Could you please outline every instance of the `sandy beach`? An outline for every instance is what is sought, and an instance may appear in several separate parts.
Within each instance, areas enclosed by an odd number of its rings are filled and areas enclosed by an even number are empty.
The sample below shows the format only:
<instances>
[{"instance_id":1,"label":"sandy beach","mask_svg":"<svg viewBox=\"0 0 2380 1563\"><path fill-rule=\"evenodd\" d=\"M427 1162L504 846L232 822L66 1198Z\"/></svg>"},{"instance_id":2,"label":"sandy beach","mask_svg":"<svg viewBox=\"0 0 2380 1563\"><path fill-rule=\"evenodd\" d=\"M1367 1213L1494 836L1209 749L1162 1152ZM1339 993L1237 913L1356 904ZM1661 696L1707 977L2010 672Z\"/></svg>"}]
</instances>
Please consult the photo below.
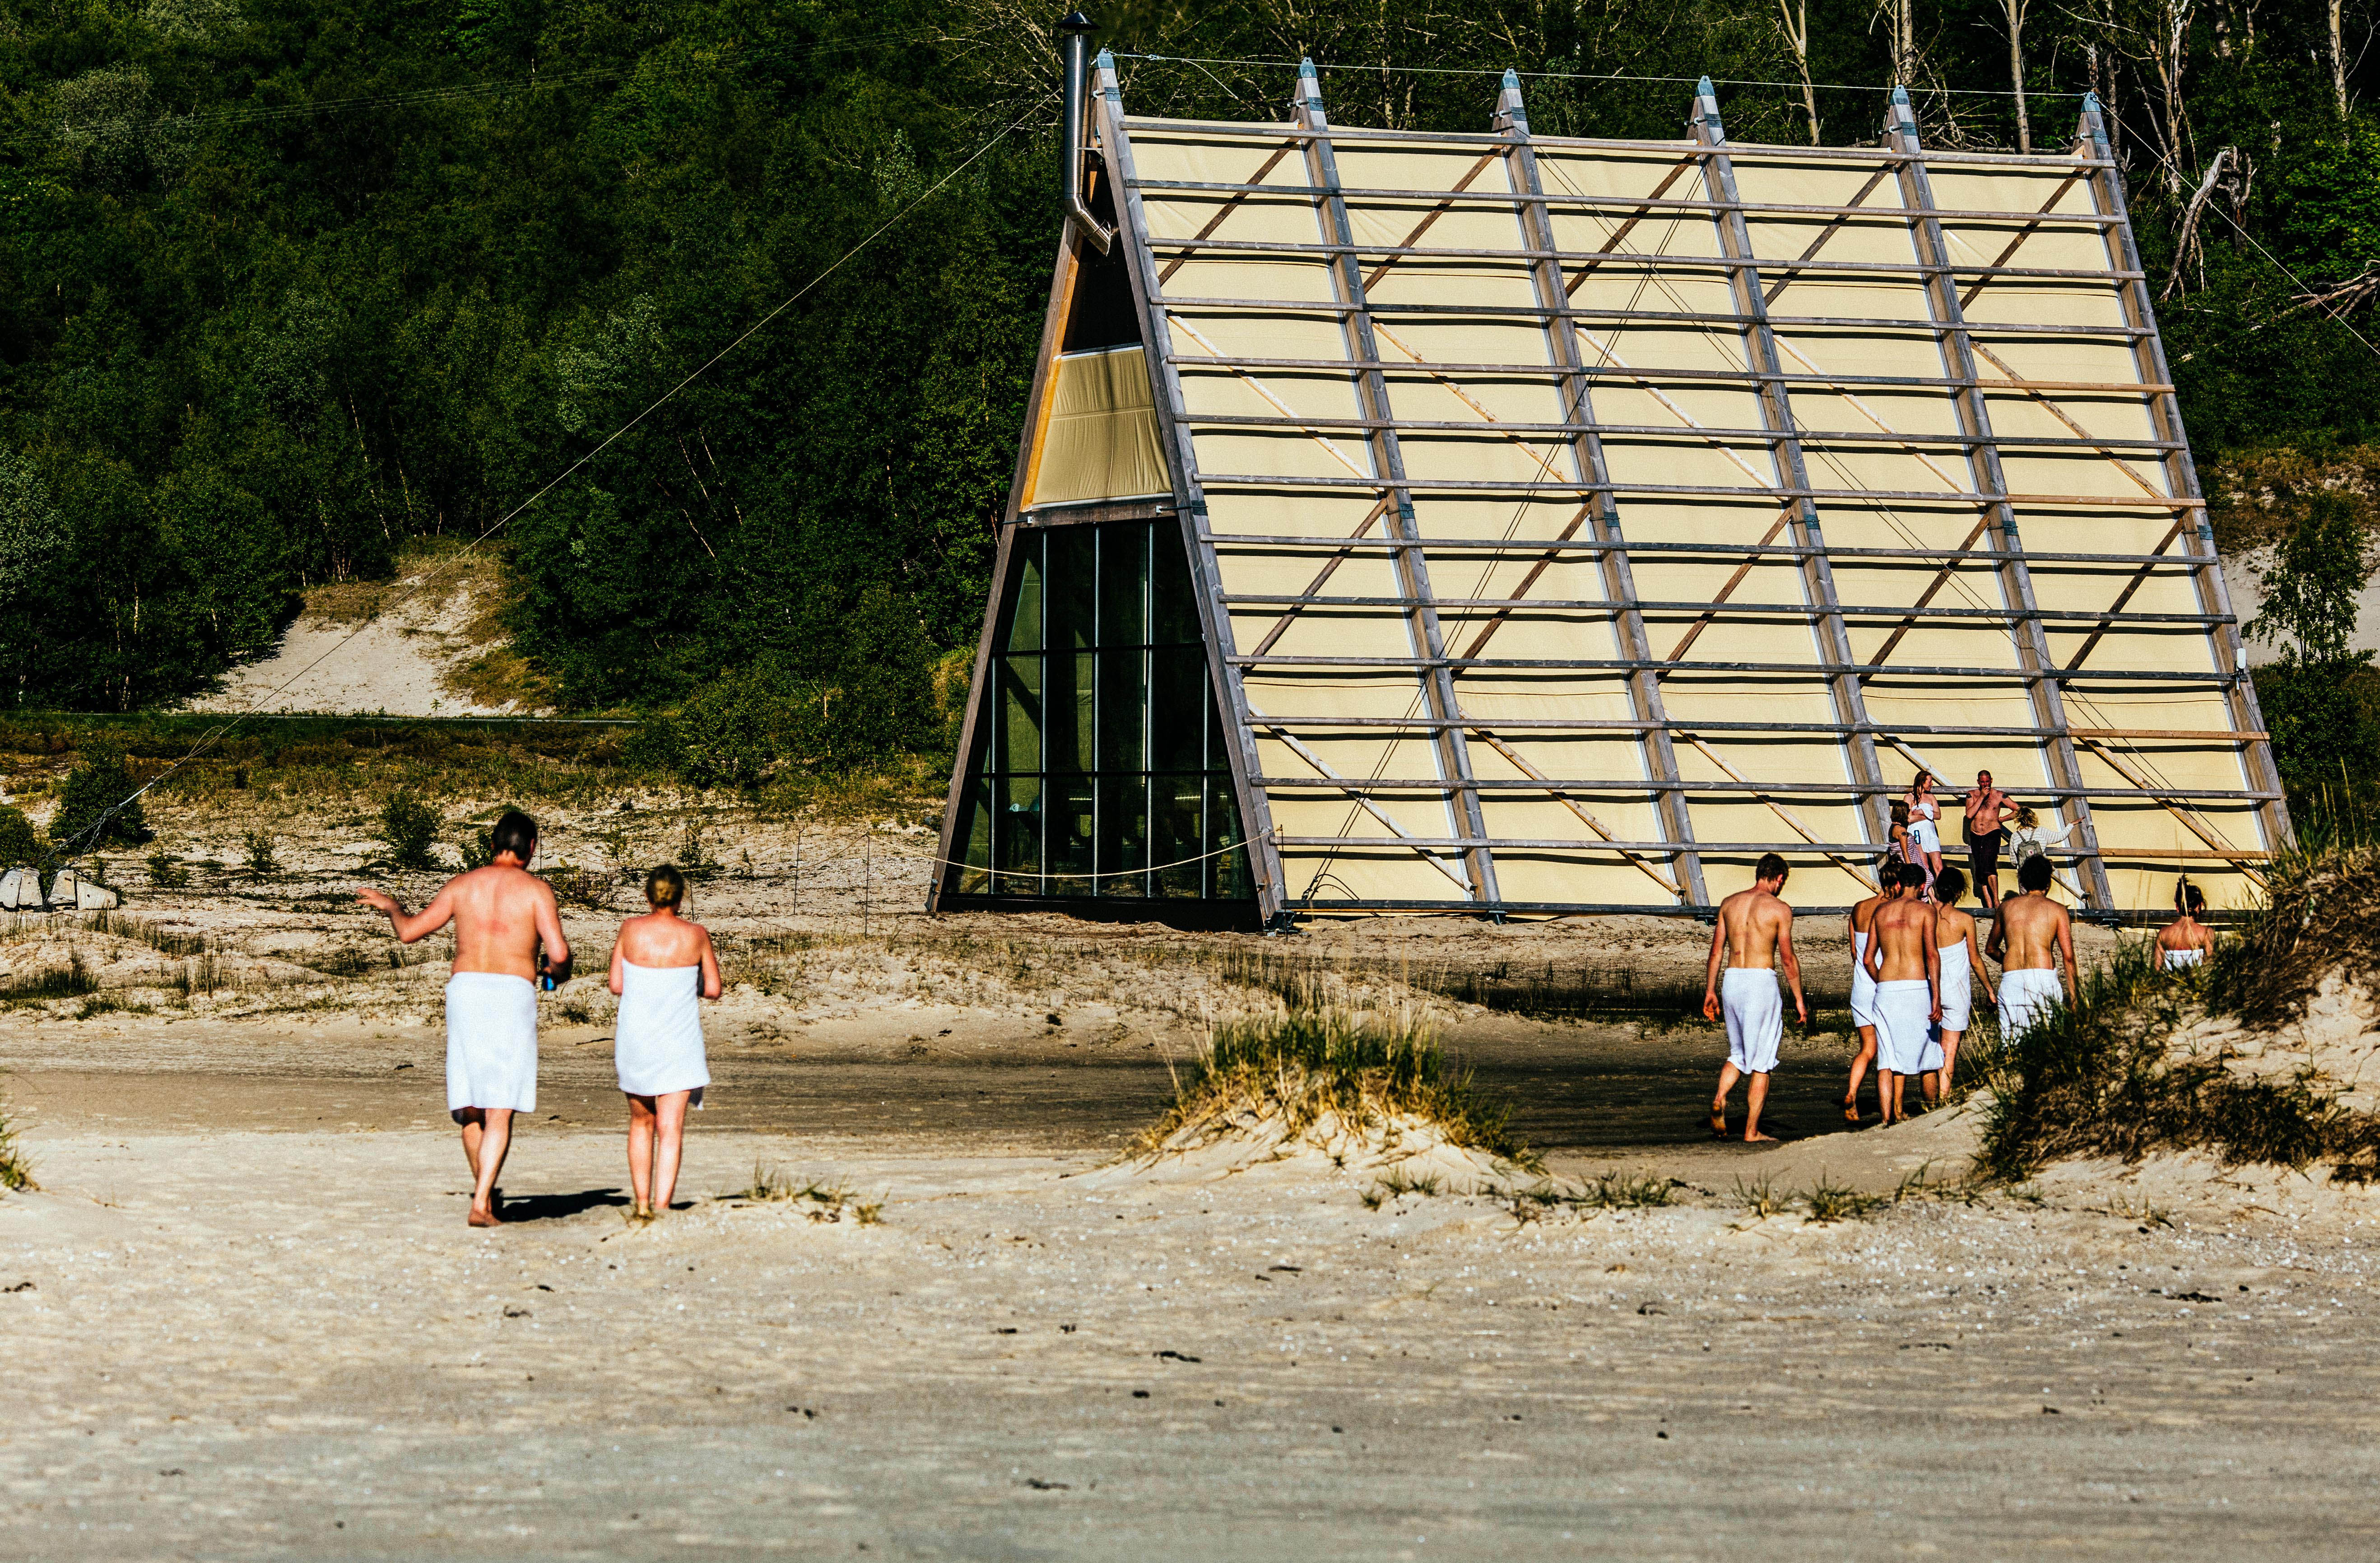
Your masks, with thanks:
<instances>
[{"instance_id":1,"label":"sandy beach","mask_svg":"<svg viewBox=\"0 0 2380 1563\"><path fill-rule=\"evenodd\" d=\"M1770 1111L1783 1145L1713 1144L1701 1117L1724 1038L1675 1011L1699 982L1704 929L1654 919L1503 927L1382 919L1277 939L1031 918L917 915L905 822L825 831L710 815L698 821L723 868L694 898L724 950L730 995L707 1014L715 1086L692 1128L680 1209L652 1229L630 1227L606 996L585 976L543 1000L540 1105L506 1169L507 1227L467 1230L465 1166L443 1112L440 940L403 957L344 891L366 849L361 818L291 818L280 876L140 891L119 915L18 919L5 930L12 981L81 963L86 989L10 1008L0 1087L41 1191L0 1196L0 1298L14 1412L0 1427L0 1533L30 1559L762 1557L1340 1558L2370 1556L2380 1334L2370 1290L2380 1196L2321 1178L2182 1157L2056 1166L2021 1188L1963 1189L1973 1115L1947 1110L1888 1131L1841 1123L1840 932L1813 919L1801 939L1821 1024L1789 1038ZM1208 1024L1292 993L1428 1014L1573 1194L1609 1175L1670 1203L1613 1209L1461 1190L1401 1194L1323 1153L1123 1163ZM570 936L598 961L630 891L607 869L564 908ZM241 818L166 814L178 851L231 860ZM554 818L548 862L605 863L607 819ZM1623 983L1644 1012L1563 1017L1564 997ZM1821 1189L1877 1202L1831 1223L1807 1211ZM648 853L692 820L639 810Z\"/></svg>"},{"instance_id":2,"label":"sandy beach","mask_svg":"<svg viewBox=\"0 0 2380 1563\"><path fill-rule=\"evenodd\" d=\"M473 1233L429 1038L278 1043L226 1026L192 1038L169 1080L59 1043L46 1067L12 1042L9 1085L44 1192L0 1200L0 1284L17 1409L0 1439L10 1552L42 1558L710 1556L1114 1557L1136 1551L1256 1557L2078 1556L2370 1557L2380 1526L2349 1500L2374 1482L2373 1198L2283 1173L2221 1173L2191 1158L2063 1169L2014 1194L1907 1198L1834 1225L1746 1211L1736 1180L1890 1190L1922 1169L1937 1180L1973 1136L1960 1114L1758 1149L1725 1145L1556 1154L1555 1173L1640 1169L1679 1181L1670 1207L1524 1217L1493 1197L1406 1196L1366 1209L1362 1181L1311 1155L1214 1179L1116 1169L1111 1143L1146 1121L1146 1086L1072 1084L1045 1041L994 1065L876 1071L872 1117L825 1083L777 1087L729 1050L690 1143L683 1209L655 1229L628 1228L614 1108L589 1050L549 1048L548 1094L504 1180L513 1226ZM849 1192L841 1205L740 1199L758 1166ZM850 1042L804 1072L866 1069ZM744 1097L774 1092L786 1121L763 1125ZM980 1090L999 1100L960 1121L950 1098Z\"/></svg>"}]
</instances>

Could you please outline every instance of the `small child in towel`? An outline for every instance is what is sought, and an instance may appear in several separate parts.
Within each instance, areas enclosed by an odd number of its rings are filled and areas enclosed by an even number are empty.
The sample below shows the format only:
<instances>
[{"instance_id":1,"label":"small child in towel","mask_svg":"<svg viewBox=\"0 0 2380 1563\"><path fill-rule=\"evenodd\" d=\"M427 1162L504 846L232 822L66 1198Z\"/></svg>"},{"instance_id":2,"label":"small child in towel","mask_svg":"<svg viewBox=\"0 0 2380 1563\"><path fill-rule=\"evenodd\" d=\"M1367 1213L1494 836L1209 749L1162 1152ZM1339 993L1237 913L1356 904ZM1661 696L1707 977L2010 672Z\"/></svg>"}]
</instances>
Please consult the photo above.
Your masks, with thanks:
<instances>
[{"instance_id":1,"label":"small child in towel","mask_svg":"<svg viewBox=\"0 0 2380 1563\"><path fill-rule=\"evenodd\" d=\"M1793 995L1800 1024L1807 1027L1808 1014L1791 940L1792 909L1779 895L1790 872L1782 857L1771 852L1757 860L1755 887L1730 896L1719 906L1708 959L1704 1012L1706 1020L1718 1020L1724 1012L1730 1047L1711 1109L1711 1126L1716 1137L1727 1136L1726 1104L1738 1078L1749 1075L1748 1113L1742 1137L1748 1143L1774 1140L1758 1127L1771 1073L1776 1066L1782 1035L1782 1008L1777 969L1780 964Z\"/></svg>"},{"instance_id":2,"label":"small child in towel","mask_svg":"<svg viewBox=\"0 0 2380 1563\"><path fill-rule=\"evenodd\" d=\"M630 1108L627 1149L633 1201L631 1219L650 1221L670 1208L681 1161L686 1115L690 1106L699 1107L709 1080L698 1000L717 1000L722 993L722 978L708 930L680 915L687 884L681 871L667 863L650 871L644 888L651 912L623 922L613 951L608 986L621 999L615 1023L615 1059L620 1085Z\"/></svg>"},{"instance_id":3,"label":"small child in towel","mask_svg":"<svg viewBox=\"0 0 2380 1563\"><path fill-rule=\"evenodd\" d=\"M358 898L387 915L401 943L413 943L453 922L455 951L446 989L448 1102L475 1181L468 1224L488 1228L500 1224L495 1186L509 1148L513 1114L536 1110L538 978L568 981L571 953L560 924L556 896L547 882L527 872L538 846L538 826L526 813L510 809L498 819L492 832L492 862L449 879L419 915L409 915L396 899L378 890L358 888Z\"/></svg>"}]
</instances>

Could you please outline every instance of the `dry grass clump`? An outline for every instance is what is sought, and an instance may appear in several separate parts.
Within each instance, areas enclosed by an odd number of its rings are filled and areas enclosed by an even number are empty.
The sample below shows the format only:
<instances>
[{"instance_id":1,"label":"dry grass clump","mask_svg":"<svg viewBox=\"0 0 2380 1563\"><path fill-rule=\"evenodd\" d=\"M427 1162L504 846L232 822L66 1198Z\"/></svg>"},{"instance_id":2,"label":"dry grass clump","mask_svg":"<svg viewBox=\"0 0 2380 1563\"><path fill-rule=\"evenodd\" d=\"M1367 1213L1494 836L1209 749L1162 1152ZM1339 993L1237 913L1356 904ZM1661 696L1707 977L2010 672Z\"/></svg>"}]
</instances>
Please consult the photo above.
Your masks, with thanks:
<instances>
[{"instance_id":1,"label":"dry grass clump","mask_svg":"<svg viewBox=\"0 0 2380 1563\"><path fill-rule=\"evenodd\" d=\"M4 1109L0 1109L0 1188L14 1192L38 1191L39 1186L31 1173L29 1162L18 1141L14 1122Z\"/></svg>"},{"instance_id":2,"label":"dry grass clump","mask_svg":"<svg viewBox=\"0 0 2380 1563\"><path fill-rule=\"evenodd\" d=\"M1148 1156L1205 1143L1262 1124L1277 1124L1284 1140L1300 1138L1327 1118L1342 1131L1365 1133L1396 1119L1419 1123L1450 1146L1477 1151L1534 1169L1538 1161L1509 1131L1509 1109L1476 1095L1470 1072L1451 1065L1430 1024L1410 1014L1391 1016L1336 1008L1296 1009L1226 1023L1215 1028L1176 1084L1176 1102L1134 1143L1134 1154Z\"/></svg>"},{"instance_id":3,"label":"dry grass clump","mask_svg":"<svg viewBox=\"0 0 2380 1563\"><path fill-rule=\"evenodd\" d=\"M1566 1188L1549 1181L1509 1192L1512 1214L1524 1220L1534 1219L1551 1209L1617 1210L1664 1207L1673 1203L1675 1190L1682 1185L1671 1179L1651 1172L1630 1173L1613 1169L1575 1188Z\"/></svg>"},{"instance_id":4,"label":"dry grass clump","mask_svg":"<svg viewBox=\"0 0 2380 1563\"><path fill-rule=\"evenodd\" d=\"M2078 1003L2055 1009L2022 1036L1977 1050L1978 1072L1991 1089L1979 1160L1988 1173L2013 1183L2048 1160L2101 1155L2132 1162L2157 1149L2211 1148L2228 1164L2258 1162L2299 1168L2328 1160L2341 1181L2367 1181L2380 1176L2380 1118L2348 1110L2302 1077L2240 1077L2216 1058L2177 1058L2171 1039L2195 1014L2208 1008L2267 1026L2302 1013L2307 998L2330 970L2369 982L2380 954L2369 925L2380 909L2380 861L2361 849L2309 854L2275 866L2272 906L2250 919L2243 939L2222 945L2204 983L2162 972L2153 943L2130 943L2081 980Z\"/></svg>"},{"instance_id":5,"label":"dry grass clump","mask_svg":"<svg viewBox=\"0 0 2380 1563\"><path fill-rule=\"evenodd\" d=\"M813 1223L839 1223L847 1217L857 1226L880 1225L884 1201L862 1202L852 1192L847 1181L839 1179L830 1182L814 1178L797 1181L793 1175L756 1161L751 1183L745 1188L718 1196L722 1200L740 1203L789 1204L806 1207L803 1211Z\"/></svg>"}]
</instances>

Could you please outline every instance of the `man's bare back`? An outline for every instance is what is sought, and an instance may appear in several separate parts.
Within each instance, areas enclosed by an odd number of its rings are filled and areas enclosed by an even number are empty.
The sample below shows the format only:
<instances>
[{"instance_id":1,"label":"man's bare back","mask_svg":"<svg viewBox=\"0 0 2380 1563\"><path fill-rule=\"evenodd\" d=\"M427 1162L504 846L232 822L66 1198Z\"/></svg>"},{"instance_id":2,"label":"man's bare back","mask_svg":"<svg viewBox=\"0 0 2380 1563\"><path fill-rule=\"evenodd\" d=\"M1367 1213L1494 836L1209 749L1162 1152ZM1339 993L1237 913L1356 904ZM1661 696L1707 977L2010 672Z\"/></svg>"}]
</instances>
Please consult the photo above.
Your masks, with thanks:
<instances>
[{"instance_id":1,"label":"man's bare back","mask_svg":"<svg viewBox=\"0 0 2380 1563\"><path fill-rule=\"evenodd\" d=\"M1999 905L1986 952L1998 959L2004 971L2062 969L2064 983L2070 999L2074 989L2074 961L2070 916L2067 909L2044 893L2031 891L2006 898Z\"/></svg>"},{"instance_id":2,"label":"man's bare back","mask_svg":"<svg viewBox=\"0 0 2380 1563\"><path fill-rule=\"evenodd\" d=\"M401 942L412 943L453 923L455 930L455 951L451 971L516 975L534 982L539 975L539 952L541 944L550 968L559 981L569 966L570 951L560 924L556 896L546 881L528 873L510 853L497 862L452 878L419 914L408 915L395 899L373 889L358 890L358 897L388 915Z\"/></svg>"},{"instance_id":3,"label":"man's bare back","mask_svg":"<svg viewBox=\"0 0 2380 1563\"><path fill-rule=\"evenodd\" d=\"M1874 914L1867 963L1872 977L1879 983L1928 980L1933 975L1938 959L1936 952L1934 907L1909 895L1887 901Z\"/></svg>"},{"instance_id":4,"label":"man's bare back","mask_svg":"<svg viewBox=\"0 0 2380 1563\"><path fill-rule=\"evenodd\" d=\"M1740 891L1726 898L1718 910L1718 921L1726 951L1725 966L1772 969L1780 935L1789 937L1793 915L1790 907L1777 896L1756 889Z\"/></svg>"}]
</instances>

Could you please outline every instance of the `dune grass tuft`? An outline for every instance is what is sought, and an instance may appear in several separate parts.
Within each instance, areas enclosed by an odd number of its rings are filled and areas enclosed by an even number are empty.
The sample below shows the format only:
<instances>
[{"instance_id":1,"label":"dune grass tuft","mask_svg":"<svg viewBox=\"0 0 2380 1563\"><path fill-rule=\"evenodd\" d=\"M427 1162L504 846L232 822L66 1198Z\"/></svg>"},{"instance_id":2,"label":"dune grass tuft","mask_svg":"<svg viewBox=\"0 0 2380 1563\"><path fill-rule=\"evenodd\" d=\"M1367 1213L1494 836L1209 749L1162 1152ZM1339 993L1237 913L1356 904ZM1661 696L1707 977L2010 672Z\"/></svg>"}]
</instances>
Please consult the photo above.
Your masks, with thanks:
<instances>
[{"instance_id":1,"label":"dune grass tuft","mask_svg":"<svg viewBox=\"0 0 2380 1563\"><path fill-rule=\"evenodd\" d=\"M783 1170L755 1162L752 1181L747 1187L717 1196L723 1201L768 1204L791 1204L800 1207L813 1223L840 1223L847 1216L857 1226L880 1225L884 1201L864 1202L855 1196L845 1180L828 1181L814 1178L800 1181Z\"/></svg>"},{"instance_id":2,"label":"dune grass tuft","mask_svg":"<svg viewBox=\"0 0 2380 1563\"><path fill-rule=\"evenodd\" d=\"M2019 1183L2046 1161L2099 1155L2133 1162L2156 1149L2209 1148L2229 1164L2258 1162L2298 1168L2330 1160L2342 1181L2369 1181L2380 1176L2380 1119L2343 1109L2302 1078L2238 1077L2213 1059L2176 1059L2169 1050L2171 1036L2203 1008L2268 1024L2302 1012L2305 1000L2329 969L2362 976L2371 957L2360 941L2309 937L2308 930L2350 926L2350 903L2380 912L2380 862L2363 866L2367 849L2297 854L2276 863L2272 905L2247 919L2242 938L2224 942L2202 983L2163 973L2153 943L2129 942L2081 980L2078 1002L2057 1007L2022 1035L1974 1051L1979 1075L1992 1090L1978 1162L1990 1176Z\"/></svg>"},{"instance_id":3,"label":"dune grass tuft","mask_svg":"<svg viewBox=\"0 0 2380 1563\"><path fill-rule=\"evenodd\" d=\"M1508 1108L1488 1101L1475 1091L1471 1072L1450 1062L1433 1029L1422 1019L1334 1008L1291 1009L1218 1025L1178 1079L1175 1103L1135 1142L1134 1152L1145 1156L1191 1141L1220 1136L1231 1128L1258 1120L1278 1119L1288 1138L1300 1137L1327 1116L1351 1130L1366 1130L1391 1117L1419 1120L1451 1145L1482 1152L1535 1169L1537 1157L1510 1133Z\"/></svg>"},{"instance_id":4,"label":"dune grass tuft","mask_svg":"<svg viewBox=\"0 0 2380 1563\"><path fill-rule=\"evenodd\" d=\"M0 1109L0 1188L14 1192L38 1191L39 1185L31 1174L29 1161L18 1140L14 1121L4 1109Z\"/></svg>"}]
</instances>

